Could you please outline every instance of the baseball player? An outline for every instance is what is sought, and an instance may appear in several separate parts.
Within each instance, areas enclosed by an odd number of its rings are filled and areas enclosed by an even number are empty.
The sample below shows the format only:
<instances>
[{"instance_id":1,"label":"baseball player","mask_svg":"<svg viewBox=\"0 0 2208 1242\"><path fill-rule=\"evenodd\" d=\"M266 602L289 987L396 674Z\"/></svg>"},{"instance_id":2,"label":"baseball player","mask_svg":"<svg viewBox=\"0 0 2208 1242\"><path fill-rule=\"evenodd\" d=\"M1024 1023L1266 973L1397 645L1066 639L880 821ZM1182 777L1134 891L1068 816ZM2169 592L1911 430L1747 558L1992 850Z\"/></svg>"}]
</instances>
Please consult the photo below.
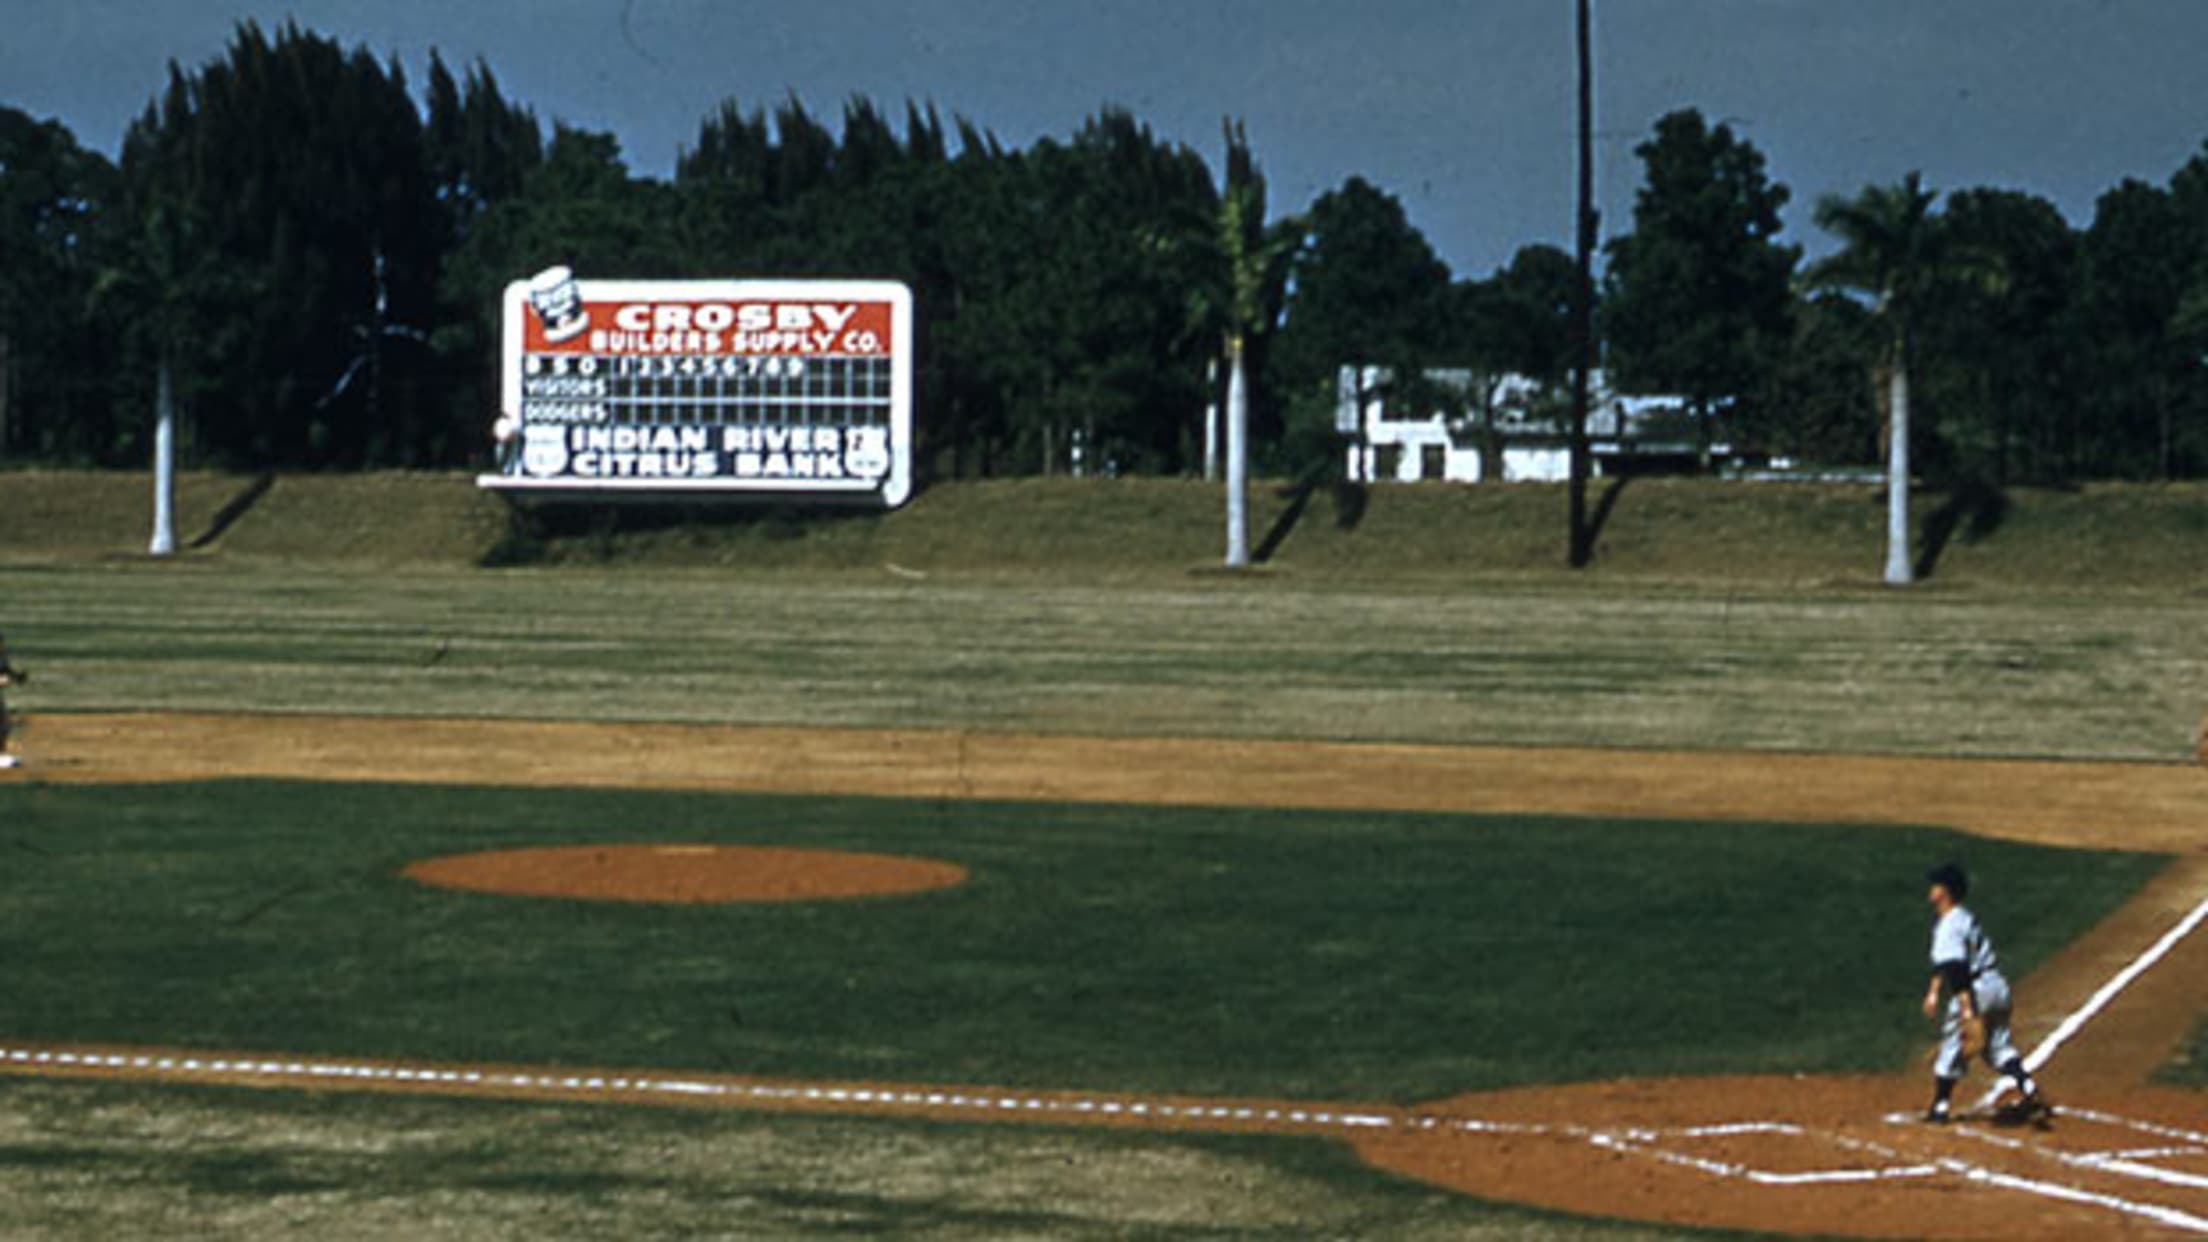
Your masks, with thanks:
<instances>
[{"instance_id":1,"label":"baseball player","mask_svg":"<svg viewBox=\"0 0 2208 1242\"><path fill-rule=\"evenodd\" d=\"M0 636L0 769L15 768L19 762L18 757L8 751L8 746L11 724L4 693L6 688L26 682L29 678L26 672L13 668L8 661L4 636Z\"/></svg>"},{"instance_id":2,"label":"baseball player","mask_svg":"<svg viewBox=\"0 0 2208 1242\"><path fill-rule=\"evenodd\" d=\"M1974 1054L2013 1081L2020 1098L2010 1107L2013 1115L2030 1116L2044 1112L2047 1106L2010 1040L2011 991L1998 967L1994 946L1974 916L1962 903L1970 887L1966 871L1950 862L1929 870L1927 900L1937 916L1930 940L1931 977L1921 1004L1927 1018L1938 1013L1943 990L1949 995L1934 1070L1934 1098L1925 1116L1929 1123L1944 1124L1951 1119L1951 1096Z\"/></svg>"}]
</instances>

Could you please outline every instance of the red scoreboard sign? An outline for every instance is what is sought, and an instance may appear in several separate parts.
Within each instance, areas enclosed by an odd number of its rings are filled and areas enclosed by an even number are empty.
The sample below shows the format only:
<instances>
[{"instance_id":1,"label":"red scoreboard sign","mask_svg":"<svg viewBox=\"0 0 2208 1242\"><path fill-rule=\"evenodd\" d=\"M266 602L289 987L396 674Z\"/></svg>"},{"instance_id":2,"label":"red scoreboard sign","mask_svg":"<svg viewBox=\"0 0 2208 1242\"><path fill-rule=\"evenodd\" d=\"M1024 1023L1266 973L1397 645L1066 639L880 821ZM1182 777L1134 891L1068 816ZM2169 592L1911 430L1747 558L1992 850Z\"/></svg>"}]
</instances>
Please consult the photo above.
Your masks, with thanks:
<instances>
[{"instance_id":1,"label":"red scoreboard sign","mask_svg":"<svg viewBox=\"0 0 2208 1242\"><path fill-rule=\"evenodd\" d=\"M478 479L484 487L544 498L801 499L899 506L911 493L912 297L903 284L881 281L797 280L579 281L562 266L508 286L504 298L501 411L493 433L499 447L499 470Z\"/></svg>"}]
</instances>

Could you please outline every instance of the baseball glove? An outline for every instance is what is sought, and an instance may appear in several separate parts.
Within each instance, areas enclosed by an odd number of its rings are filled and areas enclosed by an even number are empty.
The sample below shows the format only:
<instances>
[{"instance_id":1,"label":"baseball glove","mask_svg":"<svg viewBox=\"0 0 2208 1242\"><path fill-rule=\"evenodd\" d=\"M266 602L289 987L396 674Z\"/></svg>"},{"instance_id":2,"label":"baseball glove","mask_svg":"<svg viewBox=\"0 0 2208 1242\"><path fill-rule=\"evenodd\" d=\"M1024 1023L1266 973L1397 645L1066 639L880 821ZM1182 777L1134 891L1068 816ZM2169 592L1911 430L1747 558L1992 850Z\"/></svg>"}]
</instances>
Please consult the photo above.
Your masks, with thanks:
<instances>
[{"instance_id":1,"label":"baseball glove","mask_svg":"<svg viewBox=\"0 0 2208 1242\"><path fill-rule=\"evenodd\" d=\"M1986 1024L1982 1016L1975 1014L1962 1019L1959 1030L1962 1055L1966 1060L1975 1058L1982 1054L1986 1046L1988 1038Z\"/></svg>"}]
</instances>

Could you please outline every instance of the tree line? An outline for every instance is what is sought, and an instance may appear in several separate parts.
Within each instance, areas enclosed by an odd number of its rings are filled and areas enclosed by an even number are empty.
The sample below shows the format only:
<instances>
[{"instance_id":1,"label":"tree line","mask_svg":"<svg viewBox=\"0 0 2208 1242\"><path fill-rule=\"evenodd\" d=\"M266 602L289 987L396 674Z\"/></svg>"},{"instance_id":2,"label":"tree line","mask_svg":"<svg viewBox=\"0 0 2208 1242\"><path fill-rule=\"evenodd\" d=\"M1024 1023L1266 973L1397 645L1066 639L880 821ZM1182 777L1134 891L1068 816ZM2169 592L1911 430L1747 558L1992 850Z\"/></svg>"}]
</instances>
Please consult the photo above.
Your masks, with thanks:
<instances>
[{"instance_id":1,"label":"tree line","mask_svg":"<svg viewBox=\"0 0 2208 1242\"><path fill-rule=\"evenodd\" d=\"M109 161L56 124L0 105L0 460L125 466L145 461L158 376L186 411L192 460L239 470L479 465L497 402L498 293L507 282L560 262L594 277L863 276L905 280L917 297L921 478L1065 472L1194 473L1206 460L1203 418L1242 374L1252 456L1264 473L1304 473L1335 457L1335 372L1345 362L1531 376L1559 395L1572 363L1578 273L1572 255L1535 243L1486 276L1455 276L1384 189L1354 176L1296 212L1267 218L1262 173L1238 123L1224 126L1222 171L1122 110L1102 110L1070 135L1011 150L974 121L854 98L831 123L791 97L770 108L726 103L705 118L666 180L632 174L614 135L540 120L479 62L457 74L433 53L418 95L400 64L288 24L272 35L248 22L215 61L172 71ZM1602 363L1615 390L1680 395L1704 437L1824 464L1877 462L1891 424L1928 478L1996 484L2200 476L2208 458L2208 152L2158 184L2129 180L2105 193L2085 228L2021 189L1926 190L1914 175L1815 205L1834 251L1815 264L1779 237L1788 188L1769 181L1760 151L1687 109L1661 118L1645 143L1630 226L1607 241L1596 298ZM1491 417L1474 387L1449 399L1469 425Z\"/></svg>"}]
</instances>

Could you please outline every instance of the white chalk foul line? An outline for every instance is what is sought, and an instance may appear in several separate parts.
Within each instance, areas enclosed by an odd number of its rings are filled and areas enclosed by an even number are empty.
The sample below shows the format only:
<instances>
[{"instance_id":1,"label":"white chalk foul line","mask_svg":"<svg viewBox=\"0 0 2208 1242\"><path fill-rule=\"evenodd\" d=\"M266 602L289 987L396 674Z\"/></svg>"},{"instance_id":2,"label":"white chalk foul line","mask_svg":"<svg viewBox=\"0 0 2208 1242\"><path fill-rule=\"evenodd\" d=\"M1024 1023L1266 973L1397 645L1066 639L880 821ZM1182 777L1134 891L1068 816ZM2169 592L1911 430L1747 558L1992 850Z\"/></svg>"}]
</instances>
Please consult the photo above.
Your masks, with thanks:
<instances>
[{"instance_id":1,"label":"white chalk foul line","mask_svg":"<svg viewBox=\"0 0 2208 1242\"><path fill-rule=\"evenodd\" d=\"M1768 1134L1815 1137L1833 1144L1896 1160L1900 1154L1881 1146L1832 1134L1815 1134L1787 1123L1743 1123L1669 1131L1595 1132L1586 1135L1586 1141L1599 1148L1628 1153L1715 1176L1769 1186L1794 1186L1867 1182L1933 1176L1942 1171L1931 1164L1890 1164L1870 1167L1783 1172L1761 1169L1742 1163L1717 1160L1658 1145L1658 1141L1667 1137L1704 1137L1749 1134Z\"/></svg>"},{"instance_id":2,"label":"white chalk foul line","mask_svg":"<svg viewBox=\"0 0 2208 1242\"><path fill-rule=\"evenodd\" d=\"M2190 1189L2208 1189L2208 1177L2169 1169L2153 1164L2113 1157L2100 1158L2082 1158L2071 1162L2079 1166Z\"/></svg>"},{"instance_id":3,"label":"white chalk foul line","mask_svg":"<svg viewBox=\"0 0 2208 1242\"><path fill-rule=\"evenodd\" d=\"M2126 988L2171 951L2208 918L2208 899L2203 899L2169 931L2105 984L2076 1011L2067 1016L2023 1061L2028 1072L2036 1072L2046 1064L2060 1047L2081 1030ZM1979 1107L1983 1108L1993 1103L2004 1087L1998 1080L1980 1100Z\"/></svg>"},{"instance_id":4,"label":"white chalk foul line","mask_svg":"<svg viewBox=\"0 0 2208 1242\"><path fill-rule=\"evenodd\" d=\"M2062 1183L2048 1182L1990 1170L1958 1160L1942 1159L1938 1162L1945 1170L1972 1181L2053 1199L2083 1204L2155 1221L2168 1226L2196 1233L2208 1234L2208 1219L2160 1204L2143 1203Z\"/></svg>"},{"instance_id":5,"label":"white chalk foul line","mask_svg":"<svg viewBox=\"0 0 2208 1242\"><path fill-rule=\"evenodd\" d=\"M0 1046L0 1068L233 1080L416 1085L456 1094L559 1093L634 1099L664 1098L781 1105L1075 1120L1154 1120L1220 1128L1253 1127L1324 1132L1381 1130L1416 1125L1422 1120L1395 1113L1349 1107L1262 1105L1236 1101L1177 1100L1119 1096L1051 1096L980 1089L934 1089L617 1074L504 1071L469 1067L409 1065L347 1060L274 1059L146 1052L105 1052L59 1047ZM1507 1132L1513 1127L1494 1125L1493 1132Z\"/></svg>"},{"instance_id":6,"label":"white chalk foul line","mask_svg":"<svg viewBox=\"0 0 2208 1242\"><path fill-rule=\"evenodd\" d=\"M2189 1189L2208 1189L2208 1177L2163 1167L2147 1162L2154 1159L2182 1158L2208 1154L2208 1147L2193 1145L2146 1150L2119 1150L2100 1152L2072 1152L1986 1131L1973 1126L1956 1126L1954 1133L2013 1151L2021 1151L2065 1165ZM2144 1131L2150 1128L2147 1124L2101 1114L2106 1123Z\"/></svg>"},{"instance_id":7,"label":"white chalk foul line","mask_svg":"<svg viewBox=\"0 0 2208 1242\"><path fill-rule=\"evenodd\" d=\"M2176 1126L2121 1117L2089 1108L2064 1105L2057 1110L2060 1114L2110 1126L2127 1128L2137 1132L2191 1146L2208 1145L2208 1132L2196 1131Z\"/></svg>"}]
</instances>

